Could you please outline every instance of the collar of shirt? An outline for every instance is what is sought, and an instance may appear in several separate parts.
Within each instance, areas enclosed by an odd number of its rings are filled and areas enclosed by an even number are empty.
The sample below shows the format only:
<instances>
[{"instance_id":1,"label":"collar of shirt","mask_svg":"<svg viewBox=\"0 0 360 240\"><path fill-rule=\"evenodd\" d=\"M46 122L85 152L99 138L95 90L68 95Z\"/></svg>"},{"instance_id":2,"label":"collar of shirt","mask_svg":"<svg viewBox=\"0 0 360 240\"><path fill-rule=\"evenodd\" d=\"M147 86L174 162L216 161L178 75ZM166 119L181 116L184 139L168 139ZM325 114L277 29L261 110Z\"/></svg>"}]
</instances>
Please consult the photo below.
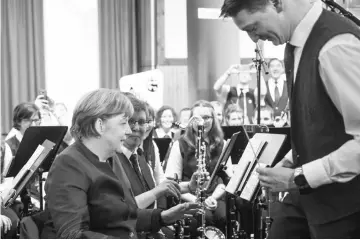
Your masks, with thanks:
<instances>
[{"instance_id":1,"label":"collar of shirt","mask_svg":"<svg viewBox=\"0 0 360 240\"><path fill-rule=\"evenodd\" d=\"M275 80L273 78L269 78L268 83L269 88L269 92L273 100L275 100ZM277 84L279 91L281 97L282 95L283 90L285 79L286 81L286 76L284 79L284 74L280 76L281 77L277 80Z\"/></svg>"},{"instance_id":2,"label":"collar of shirt","mask_svg":"<svg viewBox=\"0 0 360 240\"><path fill-rule=\"evenodd\" d=\"M281 88L282 90L282 87L285 81L286 81L286 77L284 73L283 75L281 75L277 81L277 85L279 89ZM269 83L269 87L273 87L274 89L275 85L275 79L271 78L269 78L268 83Z\"/></svg>"},{"instance_id":3,"label":"collar of shirt","mask_svg":"<svg viewBox=\"0 0 360 240\"><path fill-rule=\"evenodd\" d=\"M310 34L313 27L320 16L323 10L322 3L322 1L315 1L315 2L309 11L305 16L300 22L295 29L290 40L290 44L296 47L303 48Z\"/></svg>"},{"instance_id":4,"label":"collar of shirt","mask_svg":"<svg viewBox=\"0 0 360 240\"><path fill-rule=\"evenodd\" d=\"M77 148L80 149L83 154L86 158L87 159L94 163L104 163L107 161L100 161L99 157L89 149L80 141L76 141L73 145Z\"/></svg>"},{"instance_id":5,"label":"collar of shirt","mask_svg":"<svg viewBox=\"0 0 360 240\"><path fill-rule=\"evenodd\" d=\"M121 147L122 151L122 152L126 157L129 161L131 160L129 160L132 154L137 154L137 149L139 148L143 150L143 143L141 143L141 145L133 151L133 152L129 150L129 149L124 146Z\"/></svg>"},{"instance_id":6,"label":"collar of shirt","mask_svg":"<svg viewBox=\"0 0 360 240\"><path fill-rule=\"evenodd\" d=\"M241 94L241 88L243 92L245 94L249 92L249 86L245 87L238 85L237 86L237 95L240 96Z\"/></svg>"},{"instance_id":7,"label":"collar of shirt","mask_svg":"<svg viewBox=\"0 0 360 240\"><path fill-rule=\"evenodd\" d=\"M166 132L162 129L164 128L159 127L161 128L156 128L155 130L157 134L158 138L164 138L165 135L167 135L171 138L172 138L172 134L173 130L172 128L168 133L164 133Z\"/></svg>"},{"instance_id":8,"label":"collar of shirt","mask_svg":"<svg viewBox=\"0 0 360 240\"><path fill-rule=\"evenodd\" d=\"M13 137L14 136L16 136L17 139L20 143L22 140L23 136L20 131L14 128L12 128L6 137L5 141L6 140L7 140Z\"/></svg>"}]
</instances>

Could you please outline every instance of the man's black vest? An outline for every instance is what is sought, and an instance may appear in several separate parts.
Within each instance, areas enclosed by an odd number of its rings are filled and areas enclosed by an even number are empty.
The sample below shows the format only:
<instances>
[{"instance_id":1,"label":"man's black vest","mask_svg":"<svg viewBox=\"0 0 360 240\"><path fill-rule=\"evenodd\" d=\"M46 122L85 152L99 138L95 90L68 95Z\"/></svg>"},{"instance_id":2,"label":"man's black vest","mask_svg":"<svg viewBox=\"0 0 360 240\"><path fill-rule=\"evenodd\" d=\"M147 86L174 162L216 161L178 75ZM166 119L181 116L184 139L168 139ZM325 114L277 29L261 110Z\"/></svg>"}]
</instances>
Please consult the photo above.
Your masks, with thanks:
<instances>
[{"instance_id":1,"label":"man's black vest","mask_svg":"<svg viewBox=\"0 0 360 240\"><path fill-rule=\"evenodd\" d=\"M267 93L264 100L266 104L273 108L274 112L274 117L279 116L281 116L282 113L285 109L287 105L288 101L288 92L286 82L284 82L282 94L278 102L276 103L272 98L270 93L269 84L270 83L266 82L267 92Z\"/></svg>"},{"instance_id":2,"label":"man's black vest","mask_svg":"<svg viewBox=\"0 0 360 240\"><path fill-rule=\"evenodd\" d=\"M249 91L245 94L246 96L247 115L250 122L251 124L253 119L254 115L254 112L256 107L255 102L256 104L255 99L254 91L253 89L249 89ZM224 110L226 110L228 105L234 103L236 103L238 99L240 108L244 110L244 106L243 102L244 96L238 96L237 90L236 87L231 87L229 93L228 92L226 103L224 107Z\"/></svg>"},{"instance_id":3,"label":"man's black vest","mask_svg":"<svg viewBox=\"0 0 360 240\"><path fill-rule=\"evenodd\" d=\"M292 145L294 161L297 167L318 159L327 155L336 150L346 142L354 138L346 133L343 118L335 106L327 93L319 73L319 53L323 46L333 37L341 34L350 33L354 35L360 39L360 31L357 26L344 17L330 11L324 10L314 26L304 47L297 72L296 78L291 95L291 127ZM301 194L300 201L308 220L310 224L319 224L329 222L349 215L356 212L360 211L360 176L347 183L334 183L315 188L311 194ZM288 81L294 78L289 74L293 74L293 69L286 69L287 77ZM336 81L348 81L345 78Z\"/></svg>"}]
</instances>

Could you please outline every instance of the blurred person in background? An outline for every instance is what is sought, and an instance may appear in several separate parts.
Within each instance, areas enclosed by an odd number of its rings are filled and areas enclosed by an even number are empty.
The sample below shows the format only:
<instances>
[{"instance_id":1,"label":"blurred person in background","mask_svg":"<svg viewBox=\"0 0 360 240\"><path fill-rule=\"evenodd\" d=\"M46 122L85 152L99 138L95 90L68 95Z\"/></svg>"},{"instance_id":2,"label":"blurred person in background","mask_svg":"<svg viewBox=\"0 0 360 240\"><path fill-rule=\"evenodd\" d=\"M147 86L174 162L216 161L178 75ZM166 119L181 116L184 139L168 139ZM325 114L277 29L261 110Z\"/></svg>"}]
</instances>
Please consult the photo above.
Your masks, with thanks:
<instances>
[{"instance_id":1,"label":"blurred person in background","mask_svg":"<svg viewBox=\"0 0 360 240\"><path fill-rule=\"evenodd\" d=\"M182 126L187 126L188 122L189 122L191 111L191 109L187 107L184 107L186 108L181 109L179 113L179 124Z\"/></svg>"},{"instance_id":2,"label":"blurred person in background","mask_svg":"<svg viewBox=\"0 0 360 240\"><path fill-rule=\"evenodd\" d=\"M224 108L223 110L223 104L222 106L221 102L217 101L213 101L211 102L210 102L213 107L215 111L216 116L220 124L223 125L224 123L223 112Z\"/></svg>"},{"instance_id":3,"label":"blurred person in background","mask_svg":"<svg viewBox=\"0 0 360 240\"><path fill-rule=\"evenodd\" d=\"M244 118L242 109L240 108L238 104L230 104L225 111L225 120L226 126L239 126L243 125L243 118Z\"/></svg>"},{"instance_id":4,"label":"blurred person in background","mask_svg":"<svg viewBox=\"0 0 360 240\"><path fill-rule=\"evenodd\" d=\"M156 128L153 133L153 137L156 138L169 138L173 139L175 135L175 130L173 129L173 125L177 120L177 116L175 111L172 107L168 106L162 106L158 111L156 115Z\"/></svg>"},{"instance_id":5,"label":"blurred person in background","mask_svg":"<svg viewBox=\"0 0 360 240\"><path fill-rule=\"evenodd\" d=\"M264 125L271 126L273 127L274 119L274 112L272 108L268 106L265 106L260 108L260 124ZM259 110L255 109L255 112L253 118L253 122L257 123L258 116L257 111Z\"/></svg>"},{"instance_id":6,"label":"blurred person in background","mask_svg":"<svg viewBox=\"0 0 360 240\"><path fill-rule=\"evenodd\" d=\"M269 106L273 108L274 112L274 117L281 116L287 105L288 99L288 94L286 80L286 76L284 73L284 66L282 61L276 58L274 58L269 60L268 66L269 66L270 77L266 84L267 89L267 93L265 99L265 103Z\"/></svg>"}]
</instances>

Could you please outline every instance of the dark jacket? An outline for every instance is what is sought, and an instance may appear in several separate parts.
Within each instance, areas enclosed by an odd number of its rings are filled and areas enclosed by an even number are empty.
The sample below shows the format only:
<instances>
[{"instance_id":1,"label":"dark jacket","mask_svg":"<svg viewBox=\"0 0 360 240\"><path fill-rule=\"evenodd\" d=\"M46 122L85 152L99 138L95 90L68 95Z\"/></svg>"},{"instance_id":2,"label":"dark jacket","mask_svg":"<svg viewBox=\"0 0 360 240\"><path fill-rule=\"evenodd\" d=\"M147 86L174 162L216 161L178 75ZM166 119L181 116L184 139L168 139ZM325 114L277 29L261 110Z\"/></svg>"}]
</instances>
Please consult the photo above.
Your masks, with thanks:
<instances>
[{"instance_id":1,"label":"dark jacket","mask_svg":"<svg viewBox=\"0 0 360 240\"><path fill-rule=\"evenodd\" d=\"M99 161L97 156L95 155L80 142L78 141L63 151L55 160L49 172L45 187L46 195L46 205L49 212L48 219L44 229L43 233L48 233L52 231L45 231L46 227L55 228L57 238L136 238L136 231L158 231L160 228L160 210L140 210L130 201L135 201L124 181L124 178L116 176L109 163ZM42 238L47 238L46 234L42 234Z\"/></svg>"}]
</instances>

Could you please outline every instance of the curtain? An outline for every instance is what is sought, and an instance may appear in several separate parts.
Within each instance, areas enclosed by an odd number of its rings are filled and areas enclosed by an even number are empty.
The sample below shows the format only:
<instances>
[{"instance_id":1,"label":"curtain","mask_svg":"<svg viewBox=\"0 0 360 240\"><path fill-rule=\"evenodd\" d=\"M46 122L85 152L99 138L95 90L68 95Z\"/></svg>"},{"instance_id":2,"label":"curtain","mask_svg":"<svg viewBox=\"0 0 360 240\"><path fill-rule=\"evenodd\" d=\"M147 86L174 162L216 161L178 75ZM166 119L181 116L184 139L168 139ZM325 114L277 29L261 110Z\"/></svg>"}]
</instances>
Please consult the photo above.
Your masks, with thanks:
<instances>
[{"instance_id":1,"label":"curtain","mask_svg":"<svg viewBox=\"0 0 360 240\"><path fill-rule=\"evenodd\" d=\"M111 88L118 88L119 79L123 76L135 73L144 69L151 64L150 63L150 1L138 0L98 0L99 12L99 46L100 52L99 56L100 62L100 87Z\"/></svg>"},{"instance_id":2,"label":"curtain","mask_svg":"<svg viewBox=\"0 0 360 240\"><path fill-rule=\"evenodd\" d=\"M21 102L34 101L39 89L45 88L44 42L43 25L43 0L1 0L1 129L4 134L10 130L12 123L12 114L13 108Z\"/></svg>"}]
</instances>

